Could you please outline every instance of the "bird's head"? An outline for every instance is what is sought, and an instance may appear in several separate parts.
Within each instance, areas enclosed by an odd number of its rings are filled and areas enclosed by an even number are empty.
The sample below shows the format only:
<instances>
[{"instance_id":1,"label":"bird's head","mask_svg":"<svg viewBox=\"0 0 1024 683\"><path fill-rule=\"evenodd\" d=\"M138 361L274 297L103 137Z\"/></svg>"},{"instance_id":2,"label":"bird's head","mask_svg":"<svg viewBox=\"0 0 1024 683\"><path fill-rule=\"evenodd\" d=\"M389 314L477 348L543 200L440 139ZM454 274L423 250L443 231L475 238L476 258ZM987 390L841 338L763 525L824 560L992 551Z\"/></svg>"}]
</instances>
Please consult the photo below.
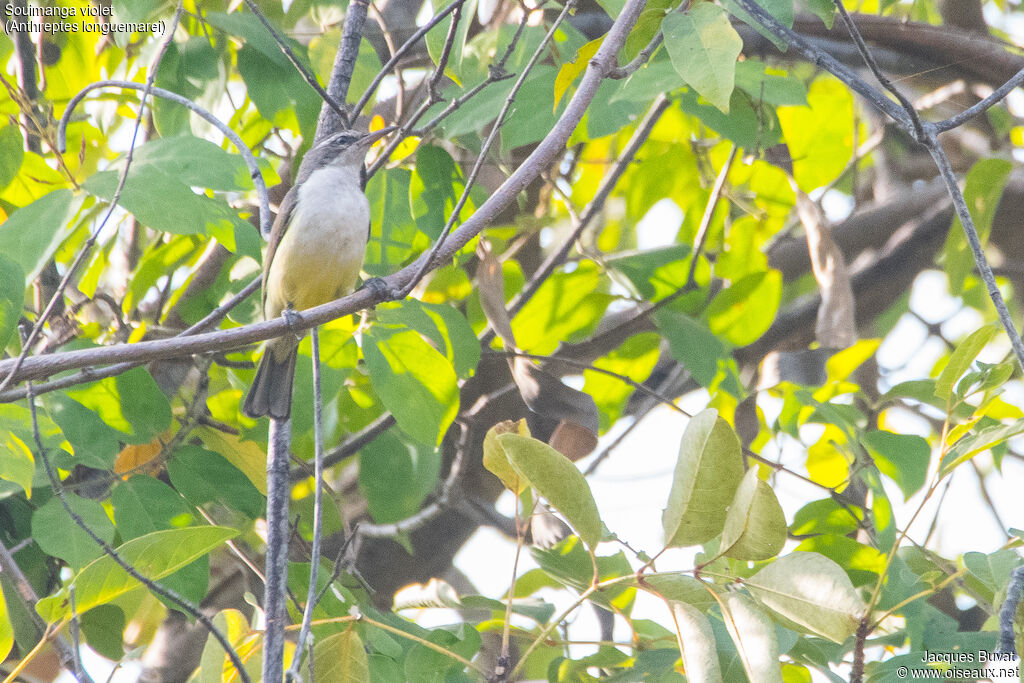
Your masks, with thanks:
<instances>
[{"instance_id":1,"label":"bird's head","mask_svg":"<svg viewBox=\"0 0 1024 683\"><path fill-rule=\"evenodd\" d=\"M317 144L307 156L313 155L317 158L318 166L332 165L354 170L361 169L365 160L365 156L372 144L397 128L392 126L370 133L364 133L354 130L345 130L332 134Z\"/></svg>"}]
</instances>

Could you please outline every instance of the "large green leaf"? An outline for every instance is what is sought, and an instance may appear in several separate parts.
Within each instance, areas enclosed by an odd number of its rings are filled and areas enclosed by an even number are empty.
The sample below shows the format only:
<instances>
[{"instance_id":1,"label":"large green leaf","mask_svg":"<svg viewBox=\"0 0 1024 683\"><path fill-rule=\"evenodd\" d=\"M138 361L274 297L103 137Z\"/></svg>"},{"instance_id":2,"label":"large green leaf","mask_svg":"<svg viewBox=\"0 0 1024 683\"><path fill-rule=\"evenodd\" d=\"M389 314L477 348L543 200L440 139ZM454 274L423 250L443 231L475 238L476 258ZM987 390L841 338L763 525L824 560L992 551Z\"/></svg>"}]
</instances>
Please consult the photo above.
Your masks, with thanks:
<instances>
[{"instance_id":1,"label":"large green leaf","mask_svg":"<svg viewBox=\"0 0 1024 683\"><path fill-rule=\"evenodd\" d=\"M394 415L399 427L413 438L427 445L438 446L457 413L459 401L457 379L451 363L413 330L389 328L379 325L370 329L363 337L363 351L372 385L386 408Z\"/></svg>"},{"instance_id":2,"label":"large green leaf","mask_svg":"<svg viewBox=\"0 0 1024 683\"><path fill-rule=\"evenodd\" d=\"M727 509L744 474L740 442L732 427L711 408L694 416L687 426L682 438L668 502L662 516L666 545L673 546L695 545L710 540L721 532L725 523Z\"/></svg>"},{"instance_id":3,"label":"large green leaf","mask_svg":"<svg viewBox=\"0 0 1024 683\"><path fill-rule=\"evenodd\" d=\"M698 3L685 13L672 13L665 17L662 24L666 45L674 67L682 78L700 94L724 113L728 113L730 99L734 86L734 78L737 58L742 50L743 42L732 26L725 12L719 6L709 3Z\"/></svg>"},{"instance_id":4,"label":"large green leaf","mask_svg":"<svg viewBox=\"0 0 1024 683\"><path fill-rule=\"evenodd\" d=\"M811 633L841 644L853 634L865 610L865 606L843 568L825 556L812 552L794 552L776 560L745 581L746 586L758 600L790 621Z\"/></svg>"},{"instance_id":5,"label":"large green leaf","mask_svg":"<svg viewBox=\"0 0 1024 683\"><path fill-rule=\"evenodd\" d=\"M55 393L46 397L46 404L55 423L59 426L72 447L77 463L97 469L110 469L120 448L117 432L106 424L97 413L63 394Z\"/></svg>"},{"instance_id":6,"label":"large green leaf","mask_svg":"<svg viewBox=\"0 0 1024 683\"><path fill-rule=\"evenodd\" d=\"M546 499L562 514L586 544L593 549L602 538L602 525L597 506L586 480L576 466L560 453L546 444L534 438L513 433L496 435L496 442L504 451L510 463Z\"/></svg>"},{"instance_id":7,"label":"large green leaf","mask_svg":"<svg viewBox=\"0 0 1024 683\"><path fill-rule=\"evenodd\" d=\"M237 535L238 531L225 527L206 526L158 531L131 540L116 548L118 555L142 575L156 581L187 565ZM140 585L137 579L133 578L110 557L105 555L83 568L73 579L75 594L75 609L79 613L108 602ZM69 587L65 586L55 594L42 599L37 603L36 610L47 622L52 623L71 616L72 606L69 597Z\"/></svg>"}]
</instances>

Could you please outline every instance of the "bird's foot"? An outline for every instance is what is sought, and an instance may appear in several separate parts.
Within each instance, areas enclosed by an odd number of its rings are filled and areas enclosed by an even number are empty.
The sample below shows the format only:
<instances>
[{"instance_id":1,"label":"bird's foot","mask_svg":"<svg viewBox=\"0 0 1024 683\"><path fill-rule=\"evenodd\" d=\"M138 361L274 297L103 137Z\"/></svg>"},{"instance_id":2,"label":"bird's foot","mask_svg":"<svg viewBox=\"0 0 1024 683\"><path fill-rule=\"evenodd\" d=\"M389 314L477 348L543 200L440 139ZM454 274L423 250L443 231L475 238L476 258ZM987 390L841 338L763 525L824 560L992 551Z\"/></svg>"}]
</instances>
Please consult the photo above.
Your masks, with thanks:
<instances>
[{"instance_id":1,"label":"bird's foot","mask_svg":"<svg viewBox=\"0 0 1024 683\"><path fill-rule=\"evenodd\" d=\"M364 287L372 292L375 297L379 298L383 301L397 300L403 297L401 291L379 277L373 277L368 279L364 283Z\"/></svg>"},{"instance_id":2,"label":"bird's foot","mask_svg":"<svg viewBox=\"0 0 1024 683\"><path fill-rule=\"evenodd\" d=\"M298 327L303 321L302 316L293 308L289 306L282 311L282 315L287 325L297 339L301 339L306 332Z\"/></svg>"}]
</instances>

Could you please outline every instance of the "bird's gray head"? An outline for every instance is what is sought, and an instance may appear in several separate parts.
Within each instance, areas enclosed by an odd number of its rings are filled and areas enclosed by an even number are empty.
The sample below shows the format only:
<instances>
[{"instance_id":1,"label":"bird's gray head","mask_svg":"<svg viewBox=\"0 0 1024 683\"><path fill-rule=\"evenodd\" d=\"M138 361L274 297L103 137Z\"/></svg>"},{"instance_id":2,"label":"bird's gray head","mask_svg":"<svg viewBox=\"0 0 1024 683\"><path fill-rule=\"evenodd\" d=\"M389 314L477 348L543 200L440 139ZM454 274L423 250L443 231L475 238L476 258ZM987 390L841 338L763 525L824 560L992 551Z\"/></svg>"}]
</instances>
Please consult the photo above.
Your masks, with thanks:
<instances>
[{"instance_id":1,"label":"bird's gray head","mask_svg":"<svg viewBox=\"0 0 1024 683\"><path fill-rule=\"evenodd\" d=\"M395 129L391 127L369 133L364 133L353 130L345 130L332 134L320 142L307 154L307 158L313 157L315 164L314 168L330 165L346 168L358 169L362 167L367 152L373 143Z\"/></svg>"}]
</instances>

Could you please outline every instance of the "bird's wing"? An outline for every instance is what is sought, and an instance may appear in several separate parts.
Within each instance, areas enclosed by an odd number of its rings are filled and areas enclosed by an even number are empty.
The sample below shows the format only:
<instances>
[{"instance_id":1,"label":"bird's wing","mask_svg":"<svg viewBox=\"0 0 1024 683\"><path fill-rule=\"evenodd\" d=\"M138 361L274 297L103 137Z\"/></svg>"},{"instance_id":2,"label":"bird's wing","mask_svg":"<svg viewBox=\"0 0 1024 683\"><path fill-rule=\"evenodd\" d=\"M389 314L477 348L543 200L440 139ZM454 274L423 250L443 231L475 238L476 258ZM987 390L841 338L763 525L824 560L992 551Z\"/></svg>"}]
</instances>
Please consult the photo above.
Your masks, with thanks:
<instances>
[{"instance_id":1,"label":"bird's wing","mask_svg":"<svg viewBox=\"0 0 1024 683\"><path fill-rule=\"evenodd\" d=\"M275 253L288 228L291 216L296 206L300 184L296 183L286 194L280 205L277 215L274 221L263 262L263 280L261 308L265 308L267 289L268 276Z\"/></svg>"}]
</instances>

